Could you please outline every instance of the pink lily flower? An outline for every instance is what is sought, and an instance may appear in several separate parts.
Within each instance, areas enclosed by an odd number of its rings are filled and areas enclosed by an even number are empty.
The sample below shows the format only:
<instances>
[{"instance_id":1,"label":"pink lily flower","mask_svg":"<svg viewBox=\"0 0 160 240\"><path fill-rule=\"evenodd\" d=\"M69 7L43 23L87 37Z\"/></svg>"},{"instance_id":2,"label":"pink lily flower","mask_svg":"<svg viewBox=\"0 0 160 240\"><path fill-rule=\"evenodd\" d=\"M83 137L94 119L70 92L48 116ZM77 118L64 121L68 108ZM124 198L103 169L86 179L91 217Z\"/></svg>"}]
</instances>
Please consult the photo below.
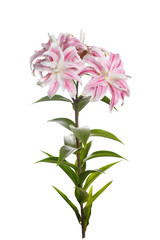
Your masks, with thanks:
<instances>
[{"instance_id":1,"label":"pink lily flower","mask_svg":"<svg viewBox=\"0 0 160 240\"><path fill-rule=\"evenodd\" d=\"M67 48L72 46L76 48L78 52L79 50L80 52L86 49L87 49L85 45L82 42L72 35L68 33L63 34L62 32L58 37L57 40L54 35L47 34L49 35L49 39L47 43L42 43L42 49L37 51L31 56L30 61L30 66L32 66L33 61L38 57L44 56L43 55L43 53L48 50L51 45L51 43L57 43L61 48L63 52L66 48ZM74 60L77 61L77 59ZM81 67L81 66L82 65L78 66Z\"/></svg>"},{"instance_id":2,"label":"pink lily flower","mask_svg":"<svg viewBox=\"0 0 160 240\"><path fill-rule=\"evenodd\" d=\"M38 85L43 86L49 85L49 88L48 95L51 99L53 97L59 88L60 86L62 90L63 90L67 89L71 97L74 97L76 93L76 89L75 85L73 81L80 82L80 77L78 76L79 68L80 64L82 67L82 62L74 46L69 47L62 51L61 47L55 43L51 43L50 47L49 48L47 52L46 50L43 54L44 59L38 59L33 65L33 69L38 71L41 76L41 77L38 82Z\"/></svg>"},{"instance_id":3,"label":"pink lily flower","mask_svg":"<svg viewBox=\"0 0 160 240\"><path fill-rule=\"evenodd\" d=\"M51 40L50 40L46 43L42 43L41 46L42 44L42 49L37 51L35 51L35 52L30 58L30 67L32 67L32 64L34 60L38 57L42 56L44 52L48 50L51 44Z\"/></svg>"},{"instance_id":4,"label":"pink lily flower","mask_svg":"<svg viewBox=\"0 0 160 240\"><path fill-rule=\"evenodd\" d=\"M96 57L92 55L91 56L87 54L84 58L85 62L91 66L89 66L85 67L79 74L80 76L87 73L91 74L92 78L84 88L82 95L87 96L91 96L91 101L97 101L103 98L105 95L108 89L110 90L112 96L110 104L110 111L115 106L120 98L124 101L124 96L129 96L129 89L127 84L126 81L129 76L125 75L125 71L124 71L122 62L120 58L119 54L116 54L110 53L109 57Z\"/></svg>"},{"instance_id":5,"label":"pink lily flower","mask_svg":"<svg viewBox=\"0 0 160 240\"><path fill-rule=\"evenodd\" d=\"M63 51L67 48L71 46L74 46L77 50L78 51L82 51L87 49L87 48L82 41L78 39L72 35L68 33L63 34L62 32L58 37L57 41L60 46L61 47Z\"/></svg>"}]
</instances>

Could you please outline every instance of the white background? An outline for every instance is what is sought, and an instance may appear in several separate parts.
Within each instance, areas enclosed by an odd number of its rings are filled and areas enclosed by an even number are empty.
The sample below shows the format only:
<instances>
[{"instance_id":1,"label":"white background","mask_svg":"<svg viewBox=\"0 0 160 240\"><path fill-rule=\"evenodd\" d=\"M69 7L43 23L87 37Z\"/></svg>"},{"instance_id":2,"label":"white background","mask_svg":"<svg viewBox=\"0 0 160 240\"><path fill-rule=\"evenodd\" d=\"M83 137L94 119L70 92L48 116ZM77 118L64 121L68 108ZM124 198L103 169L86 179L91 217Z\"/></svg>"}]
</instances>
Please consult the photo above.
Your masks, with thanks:
<instances>
[{"instance_id":1,"label":"white background","mask_svg":"<svg viewBox=\"0 0 160 240\"><path fill-rule=\"evenodd\" d=\"M94 150L105 149L114 151L126 157L129 161L125 161L112 168L104 175L95 181L94 192L112 179L112 185L94 202L91 219L87 232L87 239L130 240L153 239L160 240L159 224L160 220L159 194L160 172L159 141L160 128L159 123L160 119L159 115L160 61L160 44L159 25L160 19L158 1L129 0L95 1L88 0L75 1L71 0L65 1L46 0L42 1L21 1L17 0L2 2L0 8L1 38L0 64L1 68L0 107L1 116L0 133L1 142L0 161L0 240L28 240L81 239L81 230L74 213L50 185L55 185L65 193L76 203L74 195L72 182L53 164L32 164L45 157L41 150L57 155L59 149L63 143L63 137L69 131L54 123L48 123L47 120L57 117L68 117L73 119L73 113L69 104L59 102L32 104L33 102L46 95L47 89L42 89L36 85L37 79L30 74L29 59L35 50L40 49L40 44L48 40L47 32L57 35L61 32L69 32L78 37L81 27L86 33L86 44L100 46L116 53L120 53L127 74L133 76L128 82L131 92L130 98L126 98L124 106L118 105L119 112L114 111L110 113L107 105L101 102L89 105L81 114L80 119L81 125L88 125L92 128L103 128L117 135L125 144L116 143L111 140L95 138L93 146ZM97 168L110 162L112 160L103 158L89 161L89 168Z\"/></svg>"}]
</instances>

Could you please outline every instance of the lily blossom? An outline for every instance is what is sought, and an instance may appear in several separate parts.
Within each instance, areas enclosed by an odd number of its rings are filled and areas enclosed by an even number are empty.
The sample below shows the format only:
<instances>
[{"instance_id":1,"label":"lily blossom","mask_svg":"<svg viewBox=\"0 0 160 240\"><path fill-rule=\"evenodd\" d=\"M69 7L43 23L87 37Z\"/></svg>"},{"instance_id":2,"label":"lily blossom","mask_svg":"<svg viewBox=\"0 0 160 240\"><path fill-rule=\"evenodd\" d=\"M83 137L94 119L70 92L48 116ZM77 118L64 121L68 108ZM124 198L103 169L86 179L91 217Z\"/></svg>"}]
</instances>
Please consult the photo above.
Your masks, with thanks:
<instances>
[{"instance_id":1,"label":"lily blossom","mask_svg":"<svg viewBox=\"0 0 160 240\"><path fill-rule=\"evenodd\" d=\"M35 51L35 52L30 58L30 67L32 67L32 64L34 60L38 57L41 57L42 56L44 52L48 50L51 44L51 40L49 39L50 40L46 43L42 43L41 46L42 44L42 49L37 51Z\"/></svg>"},{"instance_id":2,"label":"lily blossom","mask_svg":"<svg viewBox=\"0 0 160 240\"><path fill-rule=\"evenodd\" d=\"M111 53L108 57L96 57L92 55L87 54L87 55L83 57L85 62L90 65L90 67L86 67L78 74L82 75L86 73L93 75L91 79L88 83L84 88L82 95L87 96L91 96L91 101L97 101L103 98L105 95L108 89L110 90L112 96L110 104L110 111L114 107L120 98L124 101L124 96L129 96L129 89L127 84L126 81L129 76L125 75L125 71L124 71L122 62L120 58L119 54L115 54ZM95 53L98 54L98 52Z\"/></svg>"},{"instance_id":3,"label":"lily blossom","mask_svg":"<svg viewBox=\"0 0 160 240\"><path fill-rule=\"evenodd\" d=\"M49 48L47 52L46 50L43 54L44 59L38 59L33 65L33 69L38 71L41 76L41 77L38 82L38 85L43 86L49 85L49 89L48 94L50 98L52 98L60 87L63 90L67 89L71 97L74 97L76 93L76 88L74 83L73 80L76 82L80 82L80 78L78 75L79 69L79 65L82 64L79 56L74 46L69 47L62 51L61 47L56 43L51 43L51 44Z\"/></svg>"},{"instance_id":4,"label":"lily blossom","mask_svg":"<svg viewBox=\"0 0 160 240\"><path fill-rule=\"evenodd\" d=\"M67 48L71 46L73 46L78 50L76 51L81 51L86 50L86 47L81 40L78 39L72 35L68 33L62 34L64 33L62 33L58 36L57 41L59 45L62 49L63 51Z\"/></svg>"}]
</instances>

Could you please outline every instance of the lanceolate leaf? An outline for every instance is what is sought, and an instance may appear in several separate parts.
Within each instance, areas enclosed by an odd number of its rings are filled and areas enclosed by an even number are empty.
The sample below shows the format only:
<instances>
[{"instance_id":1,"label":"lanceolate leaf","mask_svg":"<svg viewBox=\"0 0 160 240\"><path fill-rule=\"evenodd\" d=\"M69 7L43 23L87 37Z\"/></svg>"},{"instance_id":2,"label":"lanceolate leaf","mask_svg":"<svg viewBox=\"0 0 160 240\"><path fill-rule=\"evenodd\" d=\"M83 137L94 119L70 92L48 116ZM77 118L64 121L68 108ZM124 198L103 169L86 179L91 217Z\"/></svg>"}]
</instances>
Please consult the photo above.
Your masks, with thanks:
<instances>
[{"instance_id":1,"label":"lanceolate leaf","mask_svg":"<svg viewBox=\"0 0 160 240\"><path fill-rule=\"evenodd\" d=\"M85 223L85 227L86 229L89 223L89 219L91 215L91 211L92 205L91 203L90 205L84 208L84 213ZM92 197L93 187L92 185L89 191L89 193L88 202Z\"/></svg>"},{"instance_id":2,"label":"lanceolate leaf","mask_svg":"<svg viewBox=\"0 0 160 240\"><path fill-rule=\"evenodd\" d=\"M111 133L101 129L92 129L90 133L90 136L96 136L108 138L113 140L118 141L122 143L122 141L116 137L116 136Z\"/></svg>"},{"instance_id":3,"label":"lanceolate leaf","mask_svg":"<svg viewBox=\"0 0 160 240\"><path fill-rule=\"evenodd\" d=\"M81 204L87 201L89 195L84 189L80 187L76 187L75 191L75 195L79 203L81 203Z\"/></svg>"},{"instance_id":4,"label":"lanceolate leaf","mask_svg":"<svg viewBox=\"0 0 160 240\"><path fill-rule=\"evenodd\" d=\"M75 213L79 222L81 222L81 218L78 210L76 206L69 200L67 196L58 189L57 188L53 186L53 187L61 196L69 205L73 210Z\"/></svg>"},{"instance_id":5,"label":"lanceolate leaf","mask_svg":"<svg viewBox=\"0 0 160 240\"><path fill-rule=\"evenodd\" d=\"M84 145L86 145L86 143L88 139L90 134L90 130L88 126L80 127L79 128L75 127L72 125L70 125L70 128L71 130L78 139L81 140Z\"/></svg>"},{"instance_id":6,"label":"lanceolate leaf","mask_svg":"<svg viewBox=\"0 0 160 240\"><path fill-rule=\"evenodd\" d=\"M89 199L85 207L85 208L89 206L89 205L93 203L93 201L95 201L100 194L104 192L103 191L113 182L111 181L108 183L98 191L90 198Z\"/></svg>"},{"instance_id":7,"label":"lanceolate leaf","mask_svg":"<svg viewBox=\"0 0 160 240\"><path fill-rule=\"evenodd\" d=\"M55 157L51 156L49 157L36 162L37 163L43 162L50 163L56 163L56 165L58 161L58 157ZM61 164L61 166L64 165L64 166L68 166L72 168L76 171L79 169L73 164L68 162L69 161L64 160Z\"/></svg>"},{"instance_id":8,"label":"lanceolate leaf","mask_svg":"<svg viewBox=\"0 0 160 240\"><path fill-rule=\"evenodd\" d=\"M78 185L77 176L75 172L68 166L62 165L58 166L66 173L73 182L75 185L76 187Z\"/></svg>"},{"instance_id":9,"label":"lanceolate leaf","mask_svg":"<svg viewBox=\"0 0 160 240\"><path fill-rule=\"evenodd\" d=\"M71 135L64 136L64 144L67 145L71 146L72 147L76 148L76 138L74 134L69 134Z\"/></svg>"},{"instance_id":10,"label":"lanceolate leaf","mask_svg":"<svg viewBox=\"0 0 160 240\"><path fill-rule=\"evenodd\" d=\"M85 159L88 155L88 153L91 147L92 143L92 141L88 142L84 148L83 147L80 153L80 157L82 163L83 159Z\"/></svg>"},{"instance_id":11,"label":"lanceolate leaf","mask_svg":"<svg viewBox=\"0 0 160 240\"><path fill-rule=\"evenodd\" d=\"M86 180L85 184L83 188L86 190L87 190L87 188L91 185L93 181L105 171L116 164L120 162L121 161L117 161L117 162L112 163L104 166L100 168L101 172L95 172L90 174Z\"/></svg>"},{"instance_id":12,"label":"lanceolate leaf","mask_svg":"<svg viewBox=\"0 0 160 240\"><path fill-rule=\"evenodd\" d=\"M76 151L77 151L77 148L70 147L70 146L65 145L61 147L59 152L59 156L58 160L57 165L60 165L64 160L66 158L70 155Z\"/></svg>"},{"instance_id":13,"label":"lanceolate leaf","mask_svg":"<svg viewBox=\"0 0 160 240\"><path fill-rule=\"evenodd\" d=\"M88 175L92 173L97 173L97 172L101 174L103 171L100 169L97 169L93 170L87 170L81 173L78 178L79 178L79 183L82 185Z\"/></svg>"},{"instance_id":14,"label":"lanceolate leaf","mask_svg":"<svg viewBox=\"0 0 160 240\"><path fill-rule=\"evenodd\" d=\"M78 101L78 110L79 112L90 102L90 98L92 97L84 97Z\"/></svg>"},{"instance_id":15,"label":"lanceolate leaf","mask_svg":"<svg viewBox=\"0 0 160 240\"><path fill-rule=\"evenodd\" d=\"M67 118L56 118L48 121L51 122L56 122L63 126L64 127L70 130L70 126L69 128L70 124L71 126L75 126L75 123L71 120Z\"/></svg>"},{"instance_id":16,"label":"lanceolate leaf","mask_svg":"<svg viewBox=\"0 0 160 240\"><path fill-rule=\"evenodd\" d=\"M106 96L105 96L100 100L108 104L110 104L110 99Z\"/></svg>"},{"instance_id":17,"label":"lanceolate leaf","mask_svg":"<svg viewBox=\"0 0 160 240\"><path fill-rule=\"evenodd\" d=\"M100 100L108 104L110 104L110 99L106 96L105 96ZM117 111L118 111L115 107L113 108Z\"/></svg>"},{"instance_id":18,"label":"lanceolate leaf","mask_svg":"<svg viewBox=\"0 0 160 240\"><path fill-rule=\"evenodd\" d=\"M113 157L122 158L126 160L125 158L119 155L118 154L111 151L110 151L100 150L102 151L98 151L94 152L85 159L85 161L86 161L93 158L102 157Z\"/></svg>"},{"instance_id":19,"label":"lanceolate leaf","mask_svg":"<svg viewBox=\"0 0 160 240\"><path fill-rule=\"evenodd\" d=\"M72 101L71 100L60 95L55 95L51 98L50 98L47 96L44 97L35 102L35 103L47 101L63 101L72 103Z\"/></svg>"},{"instance_id":20,"label":"lanceolate leaf","mask_svg":"<svg viewBox=\"0 0 160 240\"><path fill-rule=\"evenodd\" d=\"M51 157L52 157L54 156L44 151L40 151L42 152L48 156Z\"/></svg>"}]
</instances>

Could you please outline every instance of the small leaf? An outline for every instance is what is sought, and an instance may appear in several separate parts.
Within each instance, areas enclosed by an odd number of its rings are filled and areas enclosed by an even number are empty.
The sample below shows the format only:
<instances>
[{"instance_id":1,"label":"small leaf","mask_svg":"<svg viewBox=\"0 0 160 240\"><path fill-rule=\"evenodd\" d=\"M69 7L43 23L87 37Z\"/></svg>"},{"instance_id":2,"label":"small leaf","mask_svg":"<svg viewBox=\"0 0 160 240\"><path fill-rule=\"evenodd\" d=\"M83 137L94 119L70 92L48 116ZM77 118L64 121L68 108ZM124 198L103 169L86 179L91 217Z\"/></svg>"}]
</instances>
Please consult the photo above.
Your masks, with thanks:
<instances>
[{"instance_id":1,"label":"small leaf","mask_svg":"<svg viewBox=\"0 0 160 240\"><path fill-rule=\"evenodd\" d=\"M90 174L86 180L85 184L83 188L86 190L87 190L87 189L96 178L102 174L102 173L116 164L120 162L121 161L117 161L117 162L112 163L104 166L99 169L100 170L102 171L100 172L95 172Z\"/></svg>"},{"instance_id":2,"label":"small leaf","mask_svg":"<svg viewBox=\"0 0 160 240\"><path fill-rule=\"evenodd\" d=\"M73 182L75 185L76 186L78 186L77 176L75 172L68 166L61 164L59 167L64 171Z\"/></svg>"},{"instance_id":3,"label":"small leaf","mask_svg":"<svg viewBox=\"0 0 160 240\"><path fill-rule=\"evenodd\" d=\"M40 151L42 152L48 156L51 157L52 157L54 156L44 151Z\"/></svg>"},{"instance_id":4,"label":"small leaf","mask_svg":"<svg viewBox=\"0 0 160 240\"><path fill-rule=\"evenodd\" d=\"M106 96L105 96L100 100L108 104L110 104L110 99Z\"/></svg>"},{"instance_id":5,"label":"small leaf","mask_svg":"<svg viewBox=\"0 0 160 240\"><path fill-rule=\"evenodd\" d=\"M82 185L86 178L89 174L94 173L96 172L97 174L97 172L101 174L102 173L104 172L100 169L96 169L94 170L88 170L83 172L78 176L79 180L79 184Z\"/></svg>"},{"instance_id":6,"label":"small leaf","mask_svg":"<svg viewBox=\"0 0 160 240\"><path fill-rule=\"evenodd\" d=\"M124 143L116 137L116 136L111 133L101 129L92 129L90 133L90 136L96 136L108 138L113 140L118 141L122 143Z\"/></svg>"},{"instance_id":7,"label":"small leaf","mask_svg":"<svg viewBox=\"0 0 160 240\"><path fill-rule=\"evenodd\" d=\"M90 102L90 98L92 97L88 96L90 97L85 97L81 98L78 102L78 109L79 113L85 106L86 108L86 105Z\"/></svg>"},{"instance_id":8,"label":"small leaf","mask_svg":"<svg viewBox=\"0 0 160 240\"><path fill-rule=\"evenodd\" d=\"M89 220L91 215L91 211L92 205L91 203L88 207L86 207L83 209L85 221L85 227L86 229L89 223ZM90 198L92 198L93 187L92 185L89 191L89 193L88 202Z\"/></svg>"},{"instance_id":9,"label":"small leaf","mask_svg":"<svg viewBox=\"0 0 160 240\"><path fill-rule=\"evenodd\" d=\"M55 95L51 98L50 98L47 96L44 97L35 102L35 103L47 101L63 101L72 103L72 101L71 100L60 95Z\"/></svg>"},{"instance_id":10,"label":"small leaf","mask_svg":"<svg viewBox=\"0 0 160 240\"><path fill-rule=\"evenodd\" d=\"M64 160L64 159L76 151L77 151L77 149L66 145L65 145L61 147L59 152L59 156L58 160L57 165L60 165Z\"/></svg>"},{"instance_id":11,"label":"small leaf","mask_svg":"<svg viewBox=\"0 0 160 240\"><path fill-rule=\"evenodd\" d=\"M58 161L58 157L55 157L51 156L49 157L36 162L37 163L43 163L41 162L50 163L56 163L56 165ZM75 165L70 163L65 160L61 163L61 167L62 165L67 166L68 166L72 168L76 171L79 169L75 166Z\"/></svg>"},{"instance_id":12,"label":"small leaf","mask_svg":"<svg viewBox=\"0 0 160 240\"><path fill-rule=\"evenodd\" d=\"M85 207L85 208L89 206L89 205L93 203L93 201L95 201L100 194L104 192L103 191L113 182L111 181L108 183L98 191L90 198L89 199L87 202L86 206Z\"/></svg>"},{"instance_id":13,"label":"small leaf","mask_svg":"<svg viewBox=\"0 0 160 240\"><path fill-rule=\"evenodd\" d=\"M61 196L69 205L73 210L75 213L79 222L81 222L81 218L78 210L76 206L69 200L67 196L58 189L56 187L52 186Z\"/></svg>"},{"instance_id":14,"label":"small leaf","mask_svg":"<svg viewBox=\"0 0 160 240\"><path fill-rule=\"evenodd\" d=\"M100 150L102 151L98 151L94 152L85 159L84 161L91 160L89 159L100 157L113 157L122 158L126 160L125 158L119 155L118 154L111 151L110 151Z\"/></svg>"},{"instance_id":15,"label":"small leaf","mask_svg":"<svg viewBox=\"0 0 160 240\"><path fill-rule=\"evenodd\" d=\"M100 100L108 104L109 106L110 102L110 99L106 96L105 96ZM115 107L113 108L117 111L118 111Z\"/></svg>"},{"instance_id":16,"label":"small leaf","mask_svg":"<svg viewBox=\"0 0 160 240\"><path fill-rule=\"evenodd\" d=\"M75 191L75 195L79 203L81 204L87 201L89 195L83 188L77 187L76 187Z\"/></svg>"},{"instance_id":17,"label":"small leaf","mask_svg":"<svg viewBox=\"0 0 160 240\"><path fill-rule=\"evenodd\" d=\"M71 126L75 126L75 123L71 120L67 118L56 118L48 121L51 122L57 122L58 123L69 130L70 130L70 126L69 128L70 124Z\"/></svg>"},{"instance_id":18,"label":"small leaf","mask_svg":"<svg viewBox=\"0 0 160 240\"><path fill-rule=\"evenodd\" d=\"M80 127L79 128L75 127L72 125L70 125L70 128L71 130L78 139L81 140L84 145L86 145L86 143L88 139L90 134L90 130L88 126Z\"/></svg>"},{"instance_id":19,"label":"small leaf","mask_svg":"<svg viewBox=\"0 0 160 240\"><path fill-rule=\"evenodd\" d=\"M64 136L64 144L67 145L71 146L72 147L76 148L76 139L75 135L71 134L70 135Z\"/></svg>"},{"instance_id":20,"label":"small leaf","mask_svg":"<svg viewBox=\"0 0 160 240\"><path fill-rule=\"evenodd\" d=\"M88 142L84 148L83 147L80 153L80 157L82 163L83 159L85 159L88 155L88 153L91 147L92 143L92 141Z\"/></svg>"}]
</instances>

